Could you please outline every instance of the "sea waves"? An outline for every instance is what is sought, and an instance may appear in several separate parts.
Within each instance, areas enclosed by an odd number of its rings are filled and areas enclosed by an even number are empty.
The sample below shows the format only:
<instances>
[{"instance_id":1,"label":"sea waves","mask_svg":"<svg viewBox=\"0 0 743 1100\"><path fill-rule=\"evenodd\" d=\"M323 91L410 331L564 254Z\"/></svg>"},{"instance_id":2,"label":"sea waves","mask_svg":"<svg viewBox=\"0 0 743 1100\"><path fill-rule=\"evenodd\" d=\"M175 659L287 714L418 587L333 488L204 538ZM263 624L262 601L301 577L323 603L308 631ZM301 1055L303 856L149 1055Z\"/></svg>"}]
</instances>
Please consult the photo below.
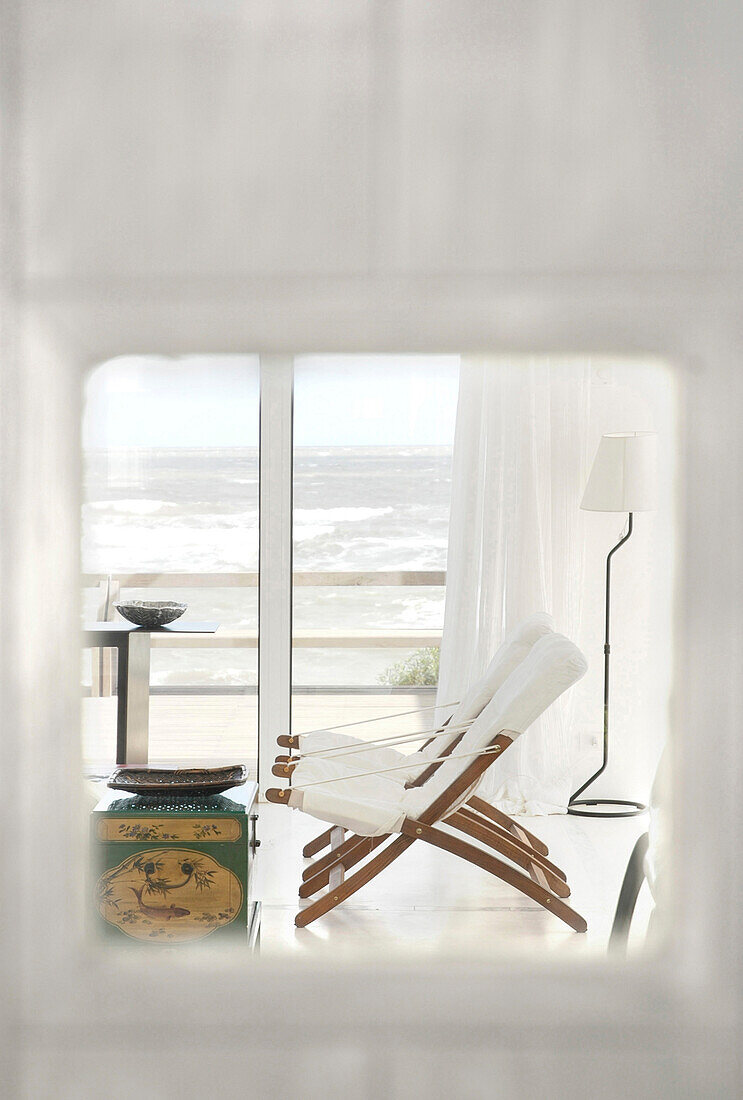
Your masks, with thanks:
<instances>
[{"instance_id":1,"label":"sea waves","mask_svg":"<svg viewBox=\"0 0 743 1100\"><path fill-rule=\"evenodd\" d=\"M252 449L196 450L172 449L125 455L113 463L105 452L86 454L82 552L83 571L89 574L257 572L259 533L257 455ZM442 448L306 448L295 453L293 534L295 572L444 570L447 553L451 454ZM296 629L439 629L443 622L444 588L358 587L304 587L294 591L294 621ZM167 649L153 654L153 683L254 684L256 650ZM385 668L405 655L401 649L301 649L294 652L295 683L372 685ZM257 588L196 588L168 591L169 598L184 598L195 619L213 619L235 629L254 629L257 619ZM94 614L95 595L88 592L88 615ZM136 595L147 599L148 590L139 590Z\"/></svg>"}]
</instances>

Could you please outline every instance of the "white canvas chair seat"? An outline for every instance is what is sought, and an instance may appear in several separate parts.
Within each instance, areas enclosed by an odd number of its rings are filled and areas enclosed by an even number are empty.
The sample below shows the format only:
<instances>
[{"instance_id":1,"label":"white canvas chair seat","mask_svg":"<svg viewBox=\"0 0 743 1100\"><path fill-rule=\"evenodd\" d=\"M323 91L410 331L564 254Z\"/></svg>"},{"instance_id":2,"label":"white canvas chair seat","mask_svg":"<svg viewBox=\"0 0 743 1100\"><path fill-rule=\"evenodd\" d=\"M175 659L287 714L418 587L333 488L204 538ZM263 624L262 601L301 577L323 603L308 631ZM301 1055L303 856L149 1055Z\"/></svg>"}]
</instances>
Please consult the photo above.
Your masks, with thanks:
<instances>
[{"instance_id":1,"label":"white canvas chair seat","mask_svg":"<svg viewBox=\"0 0 743 1100\"><path fill-rule=\"evenodd\" d=\"M325 736L313 737L311 743L313 756L300 756L300 762L306 778L310 776L321 778L340 772L352 773L364 769L375 770L382 770L406 764L406 754L391 746L371 745L349 755L324 757L322 753L344 748L359 748L365 744L361 738L329 731ZM397 784L403 786L416 770L411 761L406 772L393 773ZM300 753L303 738L300 734ZM410 755L418 757L418 753Z\"/></svg>"},{"instance_id":2,"label":"white canvas chair seat","mask_svg":"<svg viewBox=\"0 0 743 1100\"><path fill-rule=\"evenodd\" d=\"M373 837L399 832L404 816L403 801L404 789L397 784L384 783L384 776L373 775L358 779L348 779L331 785L314 787L303 790L292 789L289 799L289 806L300 809L319 820L343 827L360 836Z\"/></svg>"},{"instance_id":3,"label":"white canvas chair seat","mask_svg":"<svg viewBox=\"0 0 743 1100\"><path fill-rule=\"evenodd\" d=\"M332 759L309 758L310 768L302 760L293 773L287 804L321 820L352 830L360 836L372 837L399 831L404 818L417 818L441 796L477 754L485 752L498 732L505 732L512 741L519 737L553 701L584 674L587 666L582 654L570 641L561 635L549 632L532 646L528 655L516 665L463 736L456 749L422 786L405 789L393 776L397 773L348 776L340 779ZM472 795L474 787L464 792L444 816L449 816Z\"/></svg>"},{"instance_id":4,"label":"white canvas chair seat","mask_svg":"<svg viewBox=\"0 0 743 1100\"><path fill-rule=\"evenodd\" d=\"M377 772L339 777L328 767L325 780L318 779L315 774L307 787L293 787L290 791L288 804L323 821L338 825L360 836L375 837L397 832L408 813L408 795L415 793L394 781L390 782L391 776ZM473 751L461 755L457 753L450 759L470 761L480 753ZM475 788L475 784L463 797L470 797Z\"/></svg>"},{"instance_id":5,"label":"white canvas chair seat","mask_svg":"<svg viewBox=\"0 0 743 1100\"><path fill-rule=\"evenodd\" d=\"M470 688L451 713L447 726L451 728L451 734L435 737L415 753L407 754L391 746L367 744L363 739L336 731L319 730L307 735L299 735L300 761L295 770L293 782L298 783L327 778L332 774L352 774L362 770L377 771L395 768L388 774L391 780L401 786L419 777L431 761L439 757L461 735L463 727L476 719L511 673L526 657L539 639L553 633L553 620L547 613L538 613L525 620L506 639L494 656L484 674ZM323 752L332 752L342 748L359 748L358 752L323 758ZM302 756L303 751L312 752L307 756ZM412 735L411 740L421 739Z\"/></svg>"}]
</instances>

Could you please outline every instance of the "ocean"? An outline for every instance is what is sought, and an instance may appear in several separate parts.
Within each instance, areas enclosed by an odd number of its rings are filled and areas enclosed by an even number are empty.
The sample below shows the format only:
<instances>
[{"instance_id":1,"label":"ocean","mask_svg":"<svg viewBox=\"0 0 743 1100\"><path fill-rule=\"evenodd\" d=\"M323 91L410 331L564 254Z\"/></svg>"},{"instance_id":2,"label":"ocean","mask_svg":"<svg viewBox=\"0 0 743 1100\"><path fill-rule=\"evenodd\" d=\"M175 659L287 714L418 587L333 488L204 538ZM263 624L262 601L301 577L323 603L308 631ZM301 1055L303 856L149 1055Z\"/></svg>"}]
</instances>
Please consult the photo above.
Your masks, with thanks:
<instances>
[{"instance_id":1,"label":"ocean","mask_svg":"<svg viewBox=\"0 0 743 1100\"><path fill-rule=\"evenodd\" d=\"M258 567L258 454L255 448L89 450L85 453L82 552L82 571L88 573L186 572L190 573L255 572ZM301 572L415 570L445 570L451 481L451 447L296 448L294 464L294 569ZM294 626L298 629L440 629L443 625L444 587L321 587L294 589ZM234 690L255 688L258 658L254 649L170 650L153 651L152 685L176 688L195 685ZM386 670L413 652L399 649L294 649L293 684L300 687L375 685ZM189 619L215 619L226 627L249 630L257 627L257 588L150 589L126 592L130 597L181 599L189 605ZM84 620L96 618L96 592L90 588L83 593Z\"/></svg>"}]
</instances>

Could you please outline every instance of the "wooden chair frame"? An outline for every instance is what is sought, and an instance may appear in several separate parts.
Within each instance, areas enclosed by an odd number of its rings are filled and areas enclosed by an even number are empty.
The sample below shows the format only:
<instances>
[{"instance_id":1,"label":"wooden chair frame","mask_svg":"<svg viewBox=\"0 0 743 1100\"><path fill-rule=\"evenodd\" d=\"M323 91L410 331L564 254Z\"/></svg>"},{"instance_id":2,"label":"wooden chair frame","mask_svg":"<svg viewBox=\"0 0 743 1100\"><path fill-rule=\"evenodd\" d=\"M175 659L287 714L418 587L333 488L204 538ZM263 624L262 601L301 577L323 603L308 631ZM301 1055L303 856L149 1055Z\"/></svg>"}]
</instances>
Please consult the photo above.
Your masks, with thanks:
<instances>
[{"instance_id":1,"label":"wooden chair frame","mask_svg":"<svg viewBox=\"0 0 743 1100\"><path fill-rule=\"evenodd\" d=\"M567 888L562 872L542 859L538 863L533 849L528 852L481 820L476 808L470 807L470 813L462 813L462 807L454 808L465 792L475 785L487 769L514 740L502 730L417 819L406 818L390 843L350 877L345 878L345 870L364 859L390 838L391 834L378 837L351 837L330 855L336 856L323 869L304 881L299 891L302 897L310 896L326 884L322 880L327 872L329 887L327 892L296 915L295 925L304 927L331 911L374 878L419 839L460 857L506 882L550 911L576 931L583 932L587 927L585 920L562 900ZM435 826L442 821L463 831L471 837L513 859L515 853L523 862L526 857L531 877L480 848ZM290 788L270 789L266 792L267 801L288 806ZM427 768L410 787L422 785L426 780Z\"/></svg>"}]
</instances>

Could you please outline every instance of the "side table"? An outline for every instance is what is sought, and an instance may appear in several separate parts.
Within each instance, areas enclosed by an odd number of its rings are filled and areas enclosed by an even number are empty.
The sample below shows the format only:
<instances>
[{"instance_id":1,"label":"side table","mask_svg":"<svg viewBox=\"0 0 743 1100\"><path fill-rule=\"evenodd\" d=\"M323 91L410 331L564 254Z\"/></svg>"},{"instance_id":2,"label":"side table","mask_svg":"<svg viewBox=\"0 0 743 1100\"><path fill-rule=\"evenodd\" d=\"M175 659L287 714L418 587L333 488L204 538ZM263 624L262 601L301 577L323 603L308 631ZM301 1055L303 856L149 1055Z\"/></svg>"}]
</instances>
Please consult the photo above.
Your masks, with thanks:
<instances>
[{"instance_id":1,"label":"side table","mask_svg":"<svg viewBox=\"0 0 743 1100\"><path fill-rule=\"evenodd\" d=\"M92 846L96 904L100 927L106 934L150 944L182 944L206 938L221 942L228 936L239 937L254 951L258 947L260 932L260 902L252 900L253 863L259 842L256 837L258 786L253 781L219 796L140 795L121 798L119 792L109 791L92 813Z\"/></svg>"},{"instance_id":2,"label":"side table","mask_svg":"<svg viewBox=\"0 0 743 1100\"><path fill-rule=\"evenodd\" d=\"M83 648L117 648L117 741L116 764L148 764L149 734L150 639L151 633L215 633L220 625L214 622L194 622L178 620L175 624L154 629L138 627L123 621L93 623L83 629Z\"/></svg>"}]
</instances>

